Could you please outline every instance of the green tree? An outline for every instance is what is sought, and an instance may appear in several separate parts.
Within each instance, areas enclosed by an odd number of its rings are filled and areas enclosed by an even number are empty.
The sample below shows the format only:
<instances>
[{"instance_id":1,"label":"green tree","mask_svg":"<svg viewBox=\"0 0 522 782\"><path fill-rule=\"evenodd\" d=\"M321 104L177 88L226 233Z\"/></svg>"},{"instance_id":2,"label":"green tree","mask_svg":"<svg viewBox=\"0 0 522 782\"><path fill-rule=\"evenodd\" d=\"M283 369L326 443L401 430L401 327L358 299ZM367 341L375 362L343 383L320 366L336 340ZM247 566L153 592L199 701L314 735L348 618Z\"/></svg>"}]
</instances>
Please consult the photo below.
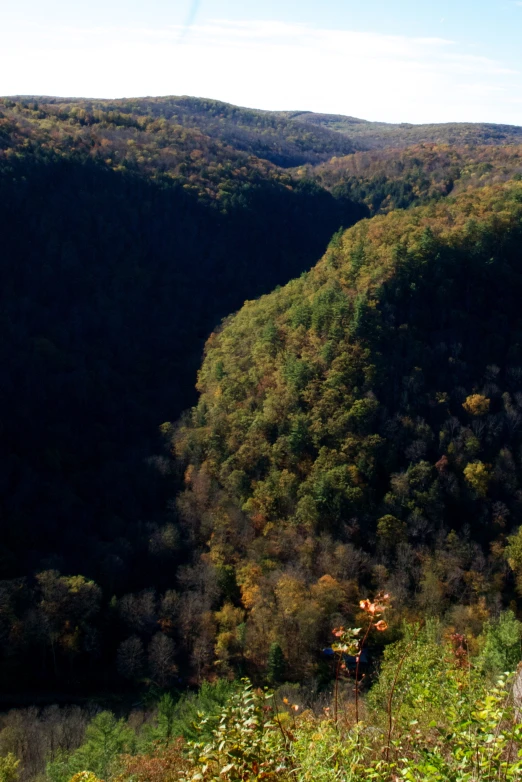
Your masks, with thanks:
<instances>
[{"instance_id":1,"label":"green tree","mask_svg":"<svg viewBox=\"0 0 522 782\"><path fill-rule=\"evenodd\" d=\"M133 730L129 728L123 719L117 719L110 711L103 711L94 718L86 730L85 741L78 749L69 756L62 754L58 759L47 765L47 774L52 782L66 782L75 774L84 771L91 772L101 779L106 779L115 769L115 765L120 754L132 752L136 745L136 736Z\"/></svg>"},{"instance_id":2,"label":"green tree","mask_svg":"<svg viewBox=\"0 0 522 782\"><path fill-rule=\"evenodd\" d=\"M490 471L486 465L482 462L477 460L477 461L468 463L464 470L464 476L467 482L476 493L478 497L483 498L487 495L490 478Z\"/></svg>"},{"instance_id":3,"label":"green tree","mask_svg":"<svg viewBox=\"0 0 522 782\"><path fill-rule=\"evenodd\" d=\"M275 642L271 644L269 651L267 665L267 680L272 684L283 682L286 669L286 663L282 649L279 643Z\"/></svg>"},{"instance_id":4,"label":"green tree","mask_svg":"<svg viewBox=\"0 0 522 782\"><path fill-rule=\"evenodd\" d=\"M518 590L522 593L522 526L520 526L515 533L508 538L508 542L504 552L504 555L507 560L509 565L515 576Z\"/></svg>"},{"instance_id":5,"label":"green tree","mask_svg":"<svg viewBox=\"0 0 522 782\"><path fill-rule=\"evenodd\" d=\"M168 745L174 736L174 728L176 716L176 703L171 694L167 692L162 695L158 705L158 731L162 741L163 741Z\"/></svg>"},{"instance_id":6,"label":"green tree","mask_svg":"<svg viewBox=\"0 0 522 782\"><path fill-rule=\"evenodd\" d=\"M507 610L500 613L497 619L489 620L485 623L482 635L480 639L482 647L476 664L483 670L489 674L495 675L515 670L521 658L522 623L516 617L512 610Z\"/></svg>"},{"instance_id":7,"label":"green tree","mask_svg":"<svg viewBox=\"0 0 522 782\"><path fill-rule=\"evenodd\" d=\"M6 756L0 757L0 782L14 782L18 779L20 762L12 752L9 752Z\"/></svg>"}]
</instances>

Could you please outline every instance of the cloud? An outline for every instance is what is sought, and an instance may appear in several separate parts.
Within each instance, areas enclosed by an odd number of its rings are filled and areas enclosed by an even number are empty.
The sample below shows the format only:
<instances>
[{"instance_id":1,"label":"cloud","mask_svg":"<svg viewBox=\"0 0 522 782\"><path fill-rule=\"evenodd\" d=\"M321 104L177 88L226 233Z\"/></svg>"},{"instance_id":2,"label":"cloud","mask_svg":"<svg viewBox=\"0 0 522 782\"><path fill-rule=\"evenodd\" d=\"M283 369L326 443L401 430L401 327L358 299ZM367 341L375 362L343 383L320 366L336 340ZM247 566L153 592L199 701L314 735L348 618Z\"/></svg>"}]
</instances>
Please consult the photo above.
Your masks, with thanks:
<instances>
[{"instance_id":1,"label":"cloud","mask_svg":"<svg viewBox=\"0 0 522 782\"><path fill-rule=\"evenodd\" d=\"M194 24L198 14L201 4L201 0L192 0L191 3L186 21L180 35L180 39L183 40L188 33L190 29Z\"/></svg>"},{"instance_id":2,"label":"cloud","mask_svg":"<svg viewBox=\"0 0 522 782\"><path fill-rule=\"evenodd\" d=\"M516 96L522 95L522 76L506 64L471 52L452 40L439 37L416 38L347 30L316 29L307 25L265 21L241 22L217 19L203 24L150 28L40 28L32 41L26 30L24 41L2 47L0 54L0 94L52 94L109 97L145 95L188 94L215 98L247 106L268 109L299 109L346 114L377 120L420 122L465 120L522 123L522 113Z\"/></svg>"}]
</instances>

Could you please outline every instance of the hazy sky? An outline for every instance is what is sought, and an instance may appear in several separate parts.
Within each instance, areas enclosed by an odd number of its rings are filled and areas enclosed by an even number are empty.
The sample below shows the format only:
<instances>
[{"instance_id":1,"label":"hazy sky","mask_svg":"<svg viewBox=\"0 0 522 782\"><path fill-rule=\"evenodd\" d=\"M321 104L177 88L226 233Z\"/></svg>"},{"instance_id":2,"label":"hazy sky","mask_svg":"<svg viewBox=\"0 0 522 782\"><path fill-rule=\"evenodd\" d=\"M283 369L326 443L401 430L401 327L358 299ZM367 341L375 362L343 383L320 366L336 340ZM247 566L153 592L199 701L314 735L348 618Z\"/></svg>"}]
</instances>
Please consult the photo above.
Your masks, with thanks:
<instances>
[{"instance_id":1,"label":"hazy sky","mask_svg":"<svg viewBox=\"0 0 522 782\"><path fill-rule=\"evenodd\" d=\"M27 94L100 97L192 94L263 109L298 109L347 114L375 120L419 122L484 121L522 124L522 0L321 0L93 0L0 0L0 95Z\"/></svg>"}]
</instances>

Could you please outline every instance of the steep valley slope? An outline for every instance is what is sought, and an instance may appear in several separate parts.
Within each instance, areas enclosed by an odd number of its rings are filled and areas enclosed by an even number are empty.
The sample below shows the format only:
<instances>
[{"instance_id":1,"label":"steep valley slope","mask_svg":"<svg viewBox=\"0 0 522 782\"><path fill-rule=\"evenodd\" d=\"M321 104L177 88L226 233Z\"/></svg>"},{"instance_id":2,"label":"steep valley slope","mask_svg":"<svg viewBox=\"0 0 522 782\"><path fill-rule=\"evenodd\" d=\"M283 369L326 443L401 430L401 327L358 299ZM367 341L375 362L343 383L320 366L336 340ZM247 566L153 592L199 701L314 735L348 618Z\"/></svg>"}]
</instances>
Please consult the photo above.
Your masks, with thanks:
<instances>
[{"instance_id":1,"label":"steep valley slope","mask_svg":"<svg viewBox=\"0 0 522 782\"><path fill-rule=\"evenodd\" d=\"M313 270L278 291L248 303L209 338L198 384L201 400L183 424L172 431L174 449L185 466L186 491L178 500L180 512L203 552L199 566L209 573L228 573L238 592L222 590L222 600L234 605L237 624L247 622L243 655L254 665L262 667L274 640L280 643L292 670L305 677L330 629L340 618L357 624L359 588L393 593L399 612L479 614L512 596L513 584L503 553L507 535L520 524L522 391L522 184L514 183L477 189L440 202L363 221L333 240L325 256ZM222 662L239 653L223 641Z\"/></svg>"},{"instance_id":2,"label":"steep valley slope","mask_svg":"<svg viewBox=\"0 0 522 782\"><path fill-rule=\"evenodd\" d=\"M124 687L115 662L130 638L147 650L155 637L172 648L183 676L199 678L213 671L264 671L267 650L276 639L295 660L296 679L315 670L316 652L337 616L353 614L360 587L389 585L408 611L470 611L512 599L514 584L503 550L519 518L519 301L520 129L497 126L400 127L292 112L259 112L209 100L181 97L96 101L27 97L0 101L0 311L3 381L0 390L1 475L0 480L0 683L4 689ZM157 429L197 402L194 384L205 341L212 330L199 380L200 400L180 426L163 425L162 434L174 439L178 462L165 451ZM363 123L366 133L347 133L353 122Z\"/></svg>"}]
</instances>

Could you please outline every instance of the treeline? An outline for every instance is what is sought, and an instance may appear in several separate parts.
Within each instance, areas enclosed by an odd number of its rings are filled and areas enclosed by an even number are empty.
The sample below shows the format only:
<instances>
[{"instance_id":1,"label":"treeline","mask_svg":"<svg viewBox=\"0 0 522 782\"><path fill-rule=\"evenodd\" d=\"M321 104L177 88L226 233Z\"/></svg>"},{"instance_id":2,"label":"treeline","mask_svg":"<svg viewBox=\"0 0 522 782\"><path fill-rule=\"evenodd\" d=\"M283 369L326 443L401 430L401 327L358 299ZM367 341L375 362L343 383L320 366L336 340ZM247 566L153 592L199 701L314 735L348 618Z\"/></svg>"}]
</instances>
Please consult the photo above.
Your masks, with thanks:
<instances>
[{"instance_id":1,"label":"treeline","mask_svg":"<svg viewBox=\"0 0 522 782\"><path fill-rule=\"evenodd\" d=\"M424 124L372 122L353 117L340 115L320 114L309 112L286 112L285 116L312 127L321 127L345 135L357 150L373 150L389 148L404 148L420 144L455 145L499 145L518 144L522 142L522 127L489 123L442 123Z\"/></svg>"},{"instance_id":2,"label":"treeline","mask_svg":"<svg viewBox=\"0 0 522 782\"><path fill-rule=\"evenodd\" d=\"M130 126L137 124L137 118L160 119L187 129L197 129L215 140L231 146L235 149L263 158L285 168L309 163L316 164L326 161L333 156L343 156L356 151L392 148L398 149L420 144L454 145L463 146L520 144L522 140L522 127L487 123L448 123L415 125L407 123L396 124L370 121L349 116L322 114L304 111L263 111L241 107L210 99L183 96L153 97L111 100L64 99L42 96L25 96L11 101L53 112L58 110L65 116L74 110L82 113L84 122L96 123L99 112L121 117L121 123Z\"/></svg>"},{"instance_id":3,"label":"treeline","mask_svg":"<svg viewBox=\"0 0 522 782\"><path fill-rule=\"evenodd\" d=\"M49 119L98 130L106 123L118 126L119 130L157 132L164 133L167 127L178 145L189 139L196 139L200 144L200 157L210 163L213 149L224 148L245 160L251 155L285 168L306 163L316 163L327 160L334 155L345 155L354 151L354 145L343 135L321 127L306 126L275 112L266 112L246 109L211 100L183 97L179 98L151 98L110 101L76 100L72 102L42 98L31 100L4 102L8 114L17 107L37 112L37 118L48 123Z\"/></svg>"},{"instance_id":4,"label":"treeline","mask_svg":"<svg viewBox=\"0 0 522 782\"><path fill-rule=\"evenodd\" d=\"M87 110L80 105L42 104L35 102L16 103L5 99L0 106L0 148L6 161L31 152L36 156L52 154L60 156L73 153L93 160L120 172L138 172L150 178L180 185L203 201L216 205L223 209L229 208L231 198L241 196L241 188L270 183L292 187L292 178L268 162L233 148L219 139L213 139L197 128L188 128L164 118L138 114L134 115L104 108Z\"/></svg>"}]
</instances>

